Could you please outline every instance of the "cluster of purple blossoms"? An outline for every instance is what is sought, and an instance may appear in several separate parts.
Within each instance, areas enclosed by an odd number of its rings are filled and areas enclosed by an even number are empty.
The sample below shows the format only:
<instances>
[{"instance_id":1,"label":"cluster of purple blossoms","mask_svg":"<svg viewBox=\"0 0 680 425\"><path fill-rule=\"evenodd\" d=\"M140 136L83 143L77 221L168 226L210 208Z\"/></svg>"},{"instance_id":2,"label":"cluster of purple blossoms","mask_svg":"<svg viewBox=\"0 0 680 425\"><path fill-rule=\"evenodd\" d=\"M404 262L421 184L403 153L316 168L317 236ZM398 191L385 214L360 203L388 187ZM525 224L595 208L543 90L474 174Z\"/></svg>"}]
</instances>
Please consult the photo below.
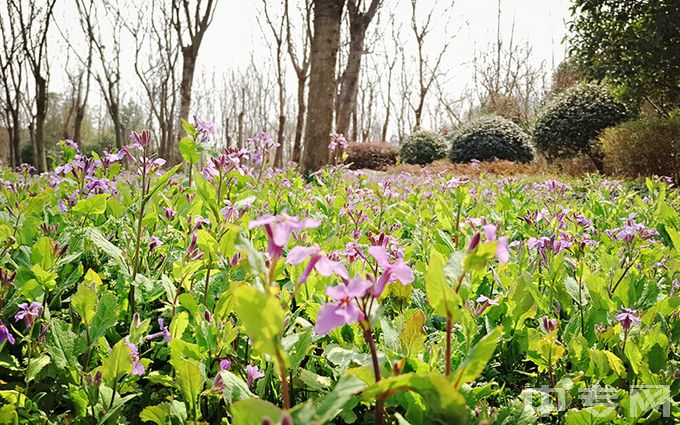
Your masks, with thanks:
<instances>
[{"instance_id":1,"label":"cluster of purple blossoms","mask_svg":"<svg viewBox=\"0 0 680 425\"><path fill-rule=\"evenodd\" d=\"M140 357L138 349L136 345L127 341L128 346L130 350L130 354L133 366L131 373L133 375L140 376L145 373L145 369L144 365L140 361Z\"/></svg>"},{"instance_id":2,"label":"cluster of purple blossoms","mask_svg":"<svg viewBox=\"0 0 680 425\"><path fill-rule=\"evenodd\" d=\"M42 314L43 310L43 305L35 301L30 304L24 303L18 304L19 310L15 316L15 321L23 320L25 324L26 328L31 328L35 322L36 319Z\"/></svg>"},{"instance_id":3,"label":"cluster of purple blossoms","mask_svg":"<svg viewBox=\"0 0 680 425\"><path fill-rule=\"evenodd\" d=\"M202 120L195 115L193 115L192 124L196 130L198 134L196 141L200 143L204 143L209 141L212 135L216 134L216 127L214 123Z\"/></svg>"},{"instance_id":4,"label":"cluster of purple blossoms","mask_svg":"<svg viewBox=\"0 0 680 425\"><path fill-rule=\"evenodd\" d=\"M552 252L555 255L563 251L569 250L574 244L573 238L568 234L564 232L561 232L557 235L545 236L538 238L532 237L527 240L527 247L530 249L536 249L541 255L546 262L548 252Z\"/></svg>"},{"instance_id":5,"label":"cluster of purple blossoms","mask_svg":"<svg viewBox=\"0 0 680 425\"><path fill-rule=\"evenodd\" d=\"M246 175L250 172L246 163L249 157L248 151L244 149L227 148L216 157L210 158L202 171L203 177L213 182L217 176L225 176L232 171L236 171L239 175Z\"/></svg>"},{"instance_id":6,"label":"cluster of purple blossoms","mask_svg":"<svg viewBox=\"0 0 680 425\"><path fill-rule=\"evenodd\" d=\"M153 340L162 337L166 343L172 341L172 337L167 326L164 325L164 322L162 318L158 318L158 322L160 330L158 332L151 334L146 337L147 340Z\"/></svg>"},{"instance_id":7,"label":"cluster of purple blossoms","mask_svg":"<svg viewBox=\"0 0 680 425\"><path fill-rule=\"evenodd\" d=\"M344 135L334 132L329 133L330 141L328 147L331 152L335 152L338 147L343 151L348 147L348 143Z\"/></svg>"},{"instance_id":8,"label":"cluster of purple blossoms","mask_svg":"<svg viewBox=\"0 0 680 425\"><path fill-rule=\"evenodd\" d=\"M285 213L274 216L268 214L264 215L257 219L250 222L248 226L249 230L261 226L265 227L268 237L268 252L271 259L275 261L281 257L284 248L288 243L293 232L297 232L304 229L315 228L319 226L319 222L317 220L310 218L299 220L297 216L290 216Z\"/></svg>"},{"instance_id":9,"label":"cluster of purple blossoms","mask_svg":"<svg viewBox=\"0 0 680 425\"><path fill-rule=\"evenodd\" d=\"M486 242L497 241L496 250L495 254L500 264L504 264L508 262L509 258L509 250L508 239L504 236L497 238L497 227L492 224L486 224L482 226ZM476 232L471 239L468 247L468 251L474 251L481 241L481 232Z\"/></svg>"},{"instance_id":10,"label":"cluster of purple blossoms","mask_svg":"<svg viewBox=\"0 0 680 425\"><path fill-rule=\"evenodd\" d=\"M638 315L638 311L628 308L623 308L615 317L616 321L620 323L624 331L628 331L632 325L638 325L641 321Z\"/></svg>"},{"instance_id":11,"label":"cluster of purple blossoms","mask_svg":"<svg viewBox=\"0 0 680 425\"><path fill-rule=\"evenodd\" d=\"M629 243L634 241L636 236L640 239L646 241L650 241L655 237L659 235L658 231L649 228L642 224L634 222L635 213L631 213L622 227L614 229L608 230L605 232L613 239L615 239Z\"/></svg>"},{"instance_id":12,"label":"cluster of purple blossoms","mask_svg":"<svg viewBox=\"0 0 680 425\"><path fill-rule=\"evenodd\" d=\"M263 162L267 153L273 149L277 148L281 145L279 143L275 142L267 132L262 132L259 136L248 139L248 144L252 155L252 159L257 165Z\"/></svg>"}]
</instances>

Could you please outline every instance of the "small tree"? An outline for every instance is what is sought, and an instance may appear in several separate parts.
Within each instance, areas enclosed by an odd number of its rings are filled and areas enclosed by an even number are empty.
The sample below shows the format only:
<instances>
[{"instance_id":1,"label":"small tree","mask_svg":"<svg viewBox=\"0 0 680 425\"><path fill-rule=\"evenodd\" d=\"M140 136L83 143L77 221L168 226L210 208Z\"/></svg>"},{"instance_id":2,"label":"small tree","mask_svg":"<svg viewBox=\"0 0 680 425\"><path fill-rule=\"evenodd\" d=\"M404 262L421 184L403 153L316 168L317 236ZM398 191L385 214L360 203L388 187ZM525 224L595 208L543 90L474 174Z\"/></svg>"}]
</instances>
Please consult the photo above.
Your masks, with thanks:
<instances>
[{"instance_id":1,"label":"small tree","mask_svg":"<svg viewBox=\"0 0 680 425\"><path fill-rule=\"evenodd\" d=\"M663 0L573 0L571 10L573 17L570 27L570 39L571 51L589 78L599 81L606 80L624 88L628 95L638 100L647 100L660 114L669 115L672 109L680 107L680 32L677 27L680 20L680 2Z\"/></svg>"},{"instance_id":2,"label":"small tree","mask_svg":"<svg viewBox=\"0 0 680 425\"><path fill-rule=\"evenodd\" d=\"M600 132L607 128L627 120L631 114L623 103L617 100L602 86L584 84L575 86L565 91L548 104L537 118L533 135L534 144L538 151L550 160L563 157L575 156L581 154L587 155L601 172L603 167L602 157L599 149L594 142Z\"/></svg>"}]
</instances>

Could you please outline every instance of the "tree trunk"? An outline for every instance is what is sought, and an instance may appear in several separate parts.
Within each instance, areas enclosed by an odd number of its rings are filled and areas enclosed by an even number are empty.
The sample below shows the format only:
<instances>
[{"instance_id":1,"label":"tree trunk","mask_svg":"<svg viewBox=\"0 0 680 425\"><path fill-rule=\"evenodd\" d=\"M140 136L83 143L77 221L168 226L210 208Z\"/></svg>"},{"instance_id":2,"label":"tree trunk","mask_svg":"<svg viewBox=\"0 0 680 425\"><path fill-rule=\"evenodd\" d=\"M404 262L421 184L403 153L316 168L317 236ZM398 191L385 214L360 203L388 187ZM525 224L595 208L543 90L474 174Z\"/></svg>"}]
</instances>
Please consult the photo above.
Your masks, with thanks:
<instances>
[{"instance_id":1,"label":"tree trunk","mask_svg":"<svg viewBox=\"0 0 680 425\"><path fill-rule=\"evenodd\" d=\"M20 134L21 128L19 115L19 111L17 110L12 112L13 126L11 143L13 146L13 152L12 165L16 167L21 163L21 148L20 144L21 140L21 136Z\"/></svg>"},{"instance_id":2,"label":"tree trunk","mask_svg":"<svg viewBox=\"0 0 680 425\"><path fill-rule=\"evenodd\" d=\"M182 54L183 58L181 84L180 85L180 106L179 117L188 120L190 111L192 91L193 80L196 63L197 54L194 50L193 45L182 48ZM174 164L179 161L178 150L176 143L177 141L171 140L168 152L168 160L170 164Z\"/></svg>"},{"instance_id":3,"label":"tree trunk","mask_svg":"<svg viewBox=\"0 0 680 425\"><path fill-rule=\"evenodd\" d=\"M76 113L74 119L74 127L73 140L79 143L81 142L81 136L82 124L84 120L86 107L78 105L76 108Z\"/></svg>"},{"instance_id":4,"label":"tree trunk","mask_svg":"<svg viewBox=\"0 0 680 425\"><path fill-rule=\"evenodd\" d=\"M47 111L47 81L40 75L35 75L36 93L36 118L34 142L35 144L35 165L39 173L45 172L48 170L46 153L44 139L44 127Z\"/></svg>"},{"instance_id":5,"label":"tree trunk","mask_svg":"<svg viewBox=\"0 0 680 425\"><path fill-rule=\"evenodd\" d=\"M122 126L120 120L120 114L118 104L117 102L113 102L109 108L113 126L114 128L115 144L118 149L122 148L123 144Z\"/></svg>"},{"instance_id":6,"label":"tree trunk","mask_svg":"<svg viewBox=\"0 0 680 425\"><path fill-rule=\"evenodd\" d=\"M276 148L274 166L279 168L283 168L283 152L285 144L284 143L284 134L286 118L284 114L279 115L279 123L277 135L277 140L280 146Z\"/></svg>"},{"instance_id":7,"label":"tree trunk","mask_svg":"<svg viewBox=\"0 0 680 425\"><path fill-rule=\"evenodd\" d=\"M357 23L352 23L350 26L350 48L347 60L347 65L342 75L337 116L337 132L341 134L346 135L349 129L351 116L355 108L357 96L357 92L362 58L364 51L364 41L368 22L364 25Z\"/></svg>"},{"instance_id":8,"label":"tree trunk","mask_svg":"<svg viewBox=\"0 0 680 425\"><path fill-rule=\"evenodd\" d=\"M292 160L297 163L300 162L302 138L304 127L304 123L306 110L306 106L304 97L305 93L306 80L307 76L298 76L298 91L297 95L298 107L296 123L295 136L293 148L293 155Z\"/></svg>"},{"instance_id":9,"label":"tree trunk","mask_svg":"<svg viewBox=\"0 0 680 425\"><path fill-rule=\"evenodd\" d=\"M305 147L301 170L306 174L315 171L328 162L329 156L329 134L332 130L335 83L335 70L339 45L340 29L344 0L316 0L314 8L314 34L311 46L311 65L309 95L308 99L309 111L305 128Z\"/></svg>"}]
</instances>

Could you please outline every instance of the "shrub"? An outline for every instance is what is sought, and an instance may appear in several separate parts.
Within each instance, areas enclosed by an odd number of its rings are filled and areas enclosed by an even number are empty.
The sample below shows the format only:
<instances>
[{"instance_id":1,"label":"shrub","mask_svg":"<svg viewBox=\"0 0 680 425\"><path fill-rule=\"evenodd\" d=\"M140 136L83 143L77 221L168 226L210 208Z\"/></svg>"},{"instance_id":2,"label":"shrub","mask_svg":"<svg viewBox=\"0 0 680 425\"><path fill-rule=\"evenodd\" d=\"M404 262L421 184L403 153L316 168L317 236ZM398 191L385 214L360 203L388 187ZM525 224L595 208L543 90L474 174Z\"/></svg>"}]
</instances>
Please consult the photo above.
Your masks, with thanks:
<instances>
[{"instance_id":1,"label":"shrub","mask_svg":"<svg viewBox=\"0 0 680 425\"><path fill-rule=\"evenodd\" d=\"M383 170L388 167L396 164L399 151L396 146L386 143L350 143L346 151L348 155L346 162L350 164L350 168L355 169L364 169Z\"/></svg>"},{"instance_id":2,"label":"shrub","mask_svg":"<svg viewBox=\"0 0 680 425\"><path fill-rule=\"evenodd\" d=\"M605 161L605 172L613 174L634 177L655 175L672 177L676 183L680 183L680 118L654 118L627 122L605 130L600 137Z\"/></svg>"},{"instance_id":3,"label":"shrub","mask_svg":"<svg viewBox=\"0 0 680 425\"><path fill-rule=\"evenodd\" d=\"M403 162L410 164L428 164L438 159L446 157L447 145L445 138L441 135L433 132L418 130L407 137L400 150L400 156Z\"/></svg>"},{"instance_id":4,"label":"shrub","mask_svg":"<svg viewBox=\"0 0 680 425\"><path fill-rule=\"evenodd\" d=\"M453 133L451 140L451 147L449 155L450 160L455 163L464 163L476 159L480 161L489 161L495 159L524 163L529 162L533 159L533 153L529 143L529 136L516 124L504 118L496 116L487 116L479 119Z\"/></svg>"},{"instance_id":5,"label":"shrub","mask_svg":"<svg viewBox=\"0 0 680 425\"><path fill-rule=\"evenodd\" d=\"M533 134L533 141L537 150L549 160L574 156L583 154L591 158L598 170L602 171L602 162L601 153L594 142L603 130L627 120L631 115L626 106L621 102L616 100L604 87L595 85L582 84L567 89L547 105L538 115Z\"/></svg>"}]
</instances>

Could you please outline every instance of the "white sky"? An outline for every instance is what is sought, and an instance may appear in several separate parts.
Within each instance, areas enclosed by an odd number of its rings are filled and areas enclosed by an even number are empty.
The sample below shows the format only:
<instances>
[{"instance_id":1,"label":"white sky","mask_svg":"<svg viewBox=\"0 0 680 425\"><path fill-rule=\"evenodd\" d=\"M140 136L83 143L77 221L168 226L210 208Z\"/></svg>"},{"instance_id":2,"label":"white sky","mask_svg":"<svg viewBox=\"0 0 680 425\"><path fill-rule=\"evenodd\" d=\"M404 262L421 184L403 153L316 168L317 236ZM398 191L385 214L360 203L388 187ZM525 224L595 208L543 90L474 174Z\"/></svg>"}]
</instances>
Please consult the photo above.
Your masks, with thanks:
<instances>
[{"instance_id":1,"label":"white sky","mask_svg":"<svg viewBox=\"0 0 680 425\"><path fill-rule=\"evenodd\" d=\"M433 30L426 43L426 53L435 57L445 41L449 40L450 46L442 61L442 70L446 71L446 88L451 94L451 98L459 97L465 89L473 86L473 75L471 62L476 52L487 50L490 44L495 42L496 34L498 0L456 0L447 14L441 13L452 0L419 0L418 8L422 17L436 3L439 11L435 16ZM268 32L264 35L256 17L262 13L262 0L217 0L218 4L213 22L206 34L199 55L196 75L228 72L235 69L243 69L250 61L252 56L257 63L270 61L273 55L273 47L269 43L269 28L264 29ZM514 21L514 40L516 44L528 43L533 52L532 61L535 65L543 64L549 73L565 56L565 46L561 43L566 33L566 22L569 18L569 0L501 0L502 16L501 30L505 44L509 42ZM400 37L407 53L415 54L415 43L410 28L411 0L384 0L379 16L371 25L380 30L384 37L391 37L388 15L393 13L402 26ZM59 0L55 14L60 28L72 37L81 37L75 4L68 0ZM133 83L131 94L138 91L130 57L127 61L122 61L124 80ZM52 75L52 90L58 90L65 86L65 75L56 68ZM123 55L134 55L134 47L132 40L128 39L123 42ZM289 96L295 93L295 89L292 68L288 69L287 75ZM279 0L266 0L274 12L283 2ZM378 42L375 49L379 51L378 45L391 45L391 40L386 39ZM63 71L63 55L52 60L53 67L61 61ZM138 0L141 5L150 0ZM291 0L293 6L297 0Z\"/></svg>"}]
</instances>

